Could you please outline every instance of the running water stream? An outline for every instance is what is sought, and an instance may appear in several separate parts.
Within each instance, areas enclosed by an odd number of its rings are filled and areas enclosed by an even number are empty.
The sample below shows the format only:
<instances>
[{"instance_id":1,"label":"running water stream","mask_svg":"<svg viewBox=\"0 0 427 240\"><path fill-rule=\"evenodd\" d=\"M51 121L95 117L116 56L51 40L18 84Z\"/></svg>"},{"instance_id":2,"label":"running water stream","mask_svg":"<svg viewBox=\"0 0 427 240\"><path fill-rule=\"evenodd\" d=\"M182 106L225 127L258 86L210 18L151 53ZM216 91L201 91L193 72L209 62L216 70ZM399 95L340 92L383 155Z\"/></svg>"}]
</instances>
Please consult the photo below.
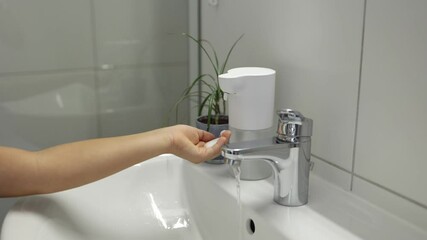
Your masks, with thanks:
<instances>
[{"instance_id":1,"label":"running water stream","mask_svg":"<svg viewBox=\"0 0 427 240\"><path fill-rule=\"evenodd\" d=\"M233 161L231 165L229 165L231 168L235 177L236 181L236 194L237 204L239 208L238 211L239 211L238 218L238 236L237 240L242 240L243 225L242 224L243 220L242 211L242 207L240 195L240 181L241 169L240 167L241 161ZM209 148L215 145L219 138L210 141L205 144L205 147Z\"/></svg>"},{"instance_id":2,"label":"running water stream","mask_svg":"<svg viewBox=\"0 0 427 240\"><path fill-rule=\"evenodd\" d=\"M238 221L238 236L237 240L242 240L242 231L243 233L242 224L243 220L242 211L242 207L240 195L240 178L241 172L240 165L241 161L236 161L231 165L230 166L233 172L234 176L236 180L236 194L237 204L239 208Z\"/></svg>"}]
</instances>

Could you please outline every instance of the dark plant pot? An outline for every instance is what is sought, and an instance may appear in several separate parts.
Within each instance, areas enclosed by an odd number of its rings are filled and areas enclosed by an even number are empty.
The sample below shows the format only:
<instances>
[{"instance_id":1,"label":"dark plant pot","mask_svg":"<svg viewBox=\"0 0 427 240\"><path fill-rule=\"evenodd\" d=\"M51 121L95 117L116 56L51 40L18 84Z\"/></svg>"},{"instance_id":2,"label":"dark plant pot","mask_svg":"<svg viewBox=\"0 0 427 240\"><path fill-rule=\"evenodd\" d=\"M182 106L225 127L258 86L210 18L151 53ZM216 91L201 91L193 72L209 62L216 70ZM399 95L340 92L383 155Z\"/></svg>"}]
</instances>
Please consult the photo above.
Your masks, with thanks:
<instances>
[{"instance_id":1,"label":"dark plant pot","mask_svg":"<svg viewBox=\"0 0 427 240\"><path fill-rule=\"evenodd\" d=\"M211 123L210 125L209 132L210 132L216 136L214 137L219 137L221 132L221 131L230 129L229 128L228 119L228 115L221 115L219 119L219 124L217 124ZM207 131L208 127L207 120L207 116L201 116L197 118L196 123L196 127L203 130ZM225 159L221 156L219 156L211 160L206 161L207 163L218 164L223 164Z\"/></svg>"}]
</instances>

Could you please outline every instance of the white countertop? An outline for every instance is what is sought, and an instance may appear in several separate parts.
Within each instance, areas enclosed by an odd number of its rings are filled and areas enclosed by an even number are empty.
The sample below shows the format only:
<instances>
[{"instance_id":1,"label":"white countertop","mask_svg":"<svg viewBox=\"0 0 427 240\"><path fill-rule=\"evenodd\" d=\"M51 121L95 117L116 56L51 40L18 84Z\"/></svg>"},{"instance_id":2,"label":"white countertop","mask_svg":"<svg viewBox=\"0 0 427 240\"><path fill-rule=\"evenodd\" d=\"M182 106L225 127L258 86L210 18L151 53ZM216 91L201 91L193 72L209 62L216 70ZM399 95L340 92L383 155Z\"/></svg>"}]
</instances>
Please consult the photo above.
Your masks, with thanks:
<instances>
[{"instance_id":1,"label":"white countertop","mask_svg":"<svg viewBox=\"0 0 427 240\"><path fill-rule=\"evenodd\" d=\"M330 240L337 239L356 239L389 240L414 239L427 240L427 232L412 225L405 221L398 218L353 194L337 187L311 173L309 191L309 204L299 207L288 207L279 205L273 202L273 187L271 179L256 181L241 181L241 197L242 207L248 216L255 214L282 233L289 239L326 239ZM218 165L202 164L193 167L212 178L226 191L236 197L236 181L230 173L227 165Z\"/></svg>"}]
</instances>

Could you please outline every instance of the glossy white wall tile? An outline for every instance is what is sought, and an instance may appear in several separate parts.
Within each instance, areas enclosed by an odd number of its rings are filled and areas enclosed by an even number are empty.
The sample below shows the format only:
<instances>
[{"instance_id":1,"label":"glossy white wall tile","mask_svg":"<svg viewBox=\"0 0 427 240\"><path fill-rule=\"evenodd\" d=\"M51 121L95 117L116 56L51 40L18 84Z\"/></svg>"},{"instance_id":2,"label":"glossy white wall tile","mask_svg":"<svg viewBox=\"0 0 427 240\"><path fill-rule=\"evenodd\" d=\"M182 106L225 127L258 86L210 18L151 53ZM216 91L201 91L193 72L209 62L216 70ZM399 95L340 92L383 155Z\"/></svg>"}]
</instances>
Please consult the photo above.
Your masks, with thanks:
<instances>
[{"instance_id":1,"label":"glossy white wall tile","mask_svg":"<svg viewBox=\"0 0 427 240\"><path fill-rule=\"evenodd\" d=\"M17 147L34 150L43 148L62 143L97 137L96 118L96 106L94 72L70 72L66 73L35 75L19 75L0 77L0 128L0 145L4 145Z\"/></svg>"},{"instance_id":2,"label":"glossy white wall tile","mask_svg":"<svg viewBox=\"0 0 427 240\"><path fill-rule=\"evenodd\" d=\"M359 175L377 183L427 206L427 193L425 189L427 164L425 151L427 143L427 97L426 93L427 85L427 30L426 26L427 18L427 1L372 0L368 1L366 15L365 42L360 99L360 109L356 153L355 172Z\"/></svg>"},{"instance_id":3,"label":"glossy white wall tile","mask_svg":"<svg viewBox=\"0 0 427 240\"><path fill-rule=\"evenodd\" d=\"M341 169L336 168L338 167L332 165L313 156L310 158L314 165L313 164L313 169L311 173L319 176L324 179L345 190L350 190L351 186L351 173L348 172Z\"/></svg>"},{"instance_id":4,"label":"glossy white wall tile","mask_svg":"<svg viewBox=\"0 0 427 240\"><path fill-rule=\"evenodd\" d=\"M314 120L312 153L351 172L356 117L363 18L363 1L341 1L337 0L321 1L316 0L306 1L276 0L265 1L261 4L255 0L236 0L234 1L220 1L218 6L212 6L206 1L202 1L202 36L211 41L223 53L241 33L245 33L244 37L231 57L231 67L242 66L257 66L270 67L277 70L276 89L276 102L277 108L295 108Z\"/></svg>"},{"instance_id":5,"label":"glossy white wall tile","mask_svg":"<svg viewBox=\"0 0 427 240\"><path fill-rule=\"evenodd\" d=\"M173 1L163 0L144 0L146 1L132 0L117 1L115 0L94 0L95 6L95 23L98 58L99 65L136 65L153 64L177 62L186 62L188 57L187 41L180 33L188 31L188 0L177 0Z\"/></svg>"},{"instance_id":6,"label":"glossy white wall tile","mask_svg":"<svg viewBox=\"0 0 427 240\"><path fill-rule=\"evenodd\" d=\"M97 61L100 68L98 75L99 82L100 118L100 136L112 136L145 131L164 126L168 124L168 112L188 83L188 47L187 40L181 33L188 32L188 0L173 1L159 0L148 0L144 1L132 0L119 1L109 0L94 0L94 7ZM181 111L183 116L179 122L188 122L188 107L184 106Z\"/></svg>"},{"instance_id":7,"label":"glossy white wall tile","mask_svg":"<svg viewBox=\"0 0 427 240\"><path fill-rule=\"evenodd\" d=\"M110 136L135 133L150 130L168 125L170 116L169 112L177 100L179 95L186 87L188 76L188 68L187 64L178 64L173 66L130 68L125 68L103 71L99 72L99 88L100 118L101 136ZM188 107L184 104L181 109L180 122L188 122ZM171 117L172 122L175 122L175 118Z\"/></svg>"},{"instance_id":8,"label":"glossy white wall tile","mask_svg":"<svg viewBox=\"0 0 427 240\"><path fill-rule=\"evenodd\" d=\"M0 3L0 73L64 69L77 68L87 68L93 66L92 38L90 20L90 2L86 0L75 0L71 1L63 0L49 0L27 1L3 0Z\"/></svg>"},{"instance_id":9,"label":"glossy white wall tile","mask_svg":"<svg viewBox=\"0 0 427 240\"><path fill-rule=\"evenodd\" d=\"M427 229L427 209L420 206L414 203L383 188L366 181L356 176L353 181L353 192L358 195L372 203L379 206L383 209L392 213L400 218L413 224L421 230L425 232Z\"/></svg>"}]
</instances>

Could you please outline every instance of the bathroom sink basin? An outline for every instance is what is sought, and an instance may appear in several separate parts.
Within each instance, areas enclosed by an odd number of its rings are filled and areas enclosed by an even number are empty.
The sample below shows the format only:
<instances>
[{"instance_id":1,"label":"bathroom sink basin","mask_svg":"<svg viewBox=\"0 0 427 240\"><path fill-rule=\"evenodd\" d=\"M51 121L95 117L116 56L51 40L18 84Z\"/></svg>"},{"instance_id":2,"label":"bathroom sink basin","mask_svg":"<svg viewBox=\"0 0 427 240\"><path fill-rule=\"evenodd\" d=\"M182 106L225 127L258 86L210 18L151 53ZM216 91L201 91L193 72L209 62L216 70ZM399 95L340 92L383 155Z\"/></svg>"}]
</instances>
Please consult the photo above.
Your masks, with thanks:
<instances>
[{"instance_id":1,"label":"bathroom sink basin","mask_svg":"<svg viewBox=\"0 0 427 240\"><path fill-rule=\"evenodd\" d=\"M232 175L227 165L193 164L172 155L163 155L134 166L114 175L94 183L60 193L41 195L23 198L11 209L6 217L0 237L1 240L118 240L146 239L151 240L242 240L329 239L426 239L424 233L413 229L346 192L333 187L314 175L310 177L309 204L299 207L287 207L276 204L273 200L273 186L270 179L259 181L242 181L240 185L240 205L237 190L237 182Z\"/></svg>"},{"instance_id":2,"label":"bathroom sink basin","mask_svg":"<svg viewBox=\"0 0 427 240\"><path fill-rule=\"evenodd\" d=\"M139 239L162 240L202 240L233 240L238 239L246 223L242 223L239 206L236 199L236 181L228 170L228 166L211 165L207 164L195 165L172 155L163 155L134 166L112 176L88 185L58 193L26 197L20 200L9 212L4 223L0 240L70 240L81 239L96 240ZM276 230L276 238L271 238L275 233L274 229L262 227L257 233L258 239L282 239ZM209 176L205 171L220 175L220 176ZM221 181L215 181L217 177L222 178Z\"/></svg>"},{"instance_id":3,"label":"bathroom sink basin","mask_svg":"<svg viewBox=\"0 0 427 240\"><path fill-rule=\"evenodd\" d=\"M23 198L10 210L5 220L1 237L2 240L37 239L43 240L100 239L151 239L155 240L172 239L201 239L196 226L192 218L186 197L186 192L182 170L184 163L181 159L171 155L164 155L134 166L114 175L88 185L59 193L42 195Z\"/></svg>"}]
</instances>

